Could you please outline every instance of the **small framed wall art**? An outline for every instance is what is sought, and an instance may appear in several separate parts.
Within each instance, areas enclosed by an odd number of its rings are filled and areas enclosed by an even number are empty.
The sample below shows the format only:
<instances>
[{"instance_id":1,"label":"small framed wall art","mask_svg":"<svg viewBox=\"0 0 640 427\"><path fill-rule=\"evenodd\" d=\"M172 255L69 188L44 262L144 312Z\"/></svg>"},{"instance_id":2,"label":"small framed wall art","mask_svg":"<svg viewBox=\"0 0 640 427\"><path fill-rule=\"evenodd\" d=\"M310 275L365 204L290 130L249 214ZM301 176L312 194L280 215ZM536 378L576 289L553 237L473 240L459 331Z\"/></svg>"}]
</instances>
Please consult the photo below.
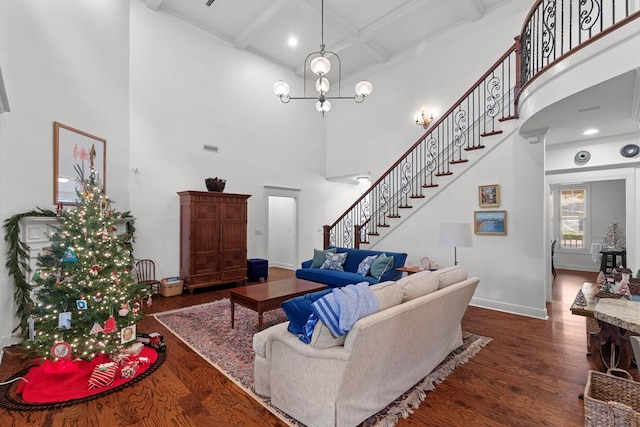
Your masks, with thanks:
<instances>
[{"instance_id":1,"label":"small framed wall art","mask_svg":"<svg viewBox=\"0 0 640 427\"><path fill-rule=\"evenodd\" d=\"M492 185L479 186L479 207L500 207L500 187L497 183Z\"/></svg>"},{"instance_id":2,"label":"small framed wall art","mask_svg":"<svg viewBox=\"0 0 640 427\"><path fill-rule=\"evenodd\" d=\"M507 235L507 214L506 210L496 210L494 211L474 211L474 232L478 235Z\"/></svg>"}]
</instances>

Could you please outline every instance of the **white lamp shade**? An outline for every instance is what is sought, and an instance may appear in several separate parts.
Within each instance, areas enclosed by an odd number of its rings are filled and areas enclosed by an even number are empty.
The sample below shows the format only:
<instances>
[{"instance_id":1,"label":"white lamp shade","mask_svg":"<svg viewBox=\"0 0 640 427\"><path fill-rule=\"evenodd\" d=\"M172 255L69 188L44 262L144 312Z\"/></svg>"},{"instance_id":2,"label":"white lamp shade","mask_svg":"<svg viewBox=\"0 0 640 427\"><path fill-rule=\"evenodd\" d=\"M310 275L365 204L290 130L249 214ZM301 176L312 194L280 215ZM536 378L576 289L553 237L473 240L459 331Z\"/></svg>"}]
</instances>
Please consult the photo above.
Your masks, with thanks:
<instances>
[{"instance_id":1,"label":"white lamp shade","mask_svg":"<svg viewBox=\"0 0 640 427\"><path fill-rule=\"evenodd\" d=\"M287 96L289 93L290 89L289 85L285 82L281 80L274 83L273 88L274 93L278 96Z\"/></svg>"},{"instance_id":2,"label":"white lamp shade","mask_svg":"<svg viewBox=\"0 0 640 427\"><path fill-rule=\"evenodd\" d=\"M440 246L445 247L472 247L473 245L472 239L471 224L465 223L442 223L440 231Z\"/></svg>"},{"instance_id":3,"label":"white lamp shade","mask_svg":"<svg viewBox=\"0 0 640 427\"><path fill-rule=\"evenodd\" d=\"M368 81L360 81L360 82L356 84L355 89L356 94L360 96L367 96L371 94L373 89L373 85Z\"/></svg>"},{"instance_id":4,"label":"white lamp shade","mask_svg":"<svg viewBox=\"0 0 640 427\"><path fill-rule=\"evenodd\" d=\"M320 93L327 93L330 87L330 83L328 79L324 77L320 77L316 82L316 86L315 84L316 90Z\"/></svg>"},{"instance_id":5,"label":"white lamp shade","mask_svg":"<svg viewBox=\"0 0 640 427\"><path fill-rule=\"evenodd\" d=\"M321 76L328 73L331 68L331 63L326 57L320 56L313 59L310 64L310 68L312 72L316 75Z\"/></svg>"},{"instance_id":6,"label":"white lamp shade","mask_svg":"<svg viewBox=\"0 0 640 427\"><path fill-rule=\"evenodd\" d=\"M326 100L323 102L318 101L316 104L316 107L317 111L323 113L323 114L327 112L331 109L331 103L327 100Z\"/></svg>"}]
</instances>

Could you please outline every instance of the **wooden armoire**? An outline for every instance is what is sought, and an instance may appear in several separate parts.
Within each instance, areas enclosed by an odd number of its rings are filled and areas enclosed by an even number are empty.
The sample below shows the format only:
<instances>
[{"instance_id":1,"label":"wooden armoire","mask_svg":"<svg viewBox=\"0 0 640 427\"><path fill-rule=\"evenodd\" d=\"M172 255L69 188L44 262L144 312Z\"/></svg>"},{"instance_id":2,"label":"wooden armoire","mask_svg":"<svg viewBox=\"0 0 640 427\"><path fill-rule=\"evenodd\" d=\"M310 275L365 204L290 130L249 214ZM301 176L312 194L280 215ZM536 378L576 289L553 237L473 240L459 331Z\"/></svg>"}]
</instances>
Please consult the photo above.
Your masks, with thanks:
<instances>
[{"instance_id":1,"label":"wooden armoire","mask_svg":"<svg viewBox=\"0 0 640 427\"><path fill-rule=\"evenodd\" d=\"M185 286L191 293L197 288L236 282L246 283L247 277L247 208L249 195L199 191L183 191L177 193L180 197L180 276Z\"/></svg>"}]
</instances>

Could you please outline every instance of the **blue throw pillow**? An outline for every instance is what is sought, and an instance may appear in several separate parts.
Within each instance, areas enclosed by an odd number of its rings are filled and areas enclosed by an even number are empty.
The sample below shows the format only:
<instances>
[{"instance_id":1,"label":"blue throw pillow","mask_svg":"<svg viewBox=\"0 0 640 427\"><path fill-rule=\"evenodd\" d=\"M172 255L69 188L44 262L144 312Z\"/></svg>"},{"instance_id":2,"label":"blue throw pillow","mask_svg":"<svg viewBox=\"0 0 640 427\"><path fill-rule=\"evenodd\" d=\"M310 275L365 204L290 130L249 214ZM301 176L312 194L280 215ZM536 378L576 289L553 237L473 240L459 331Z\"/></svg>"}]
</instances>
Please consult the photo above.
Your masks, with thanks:
<instances>
[{"instance_id":1,"label":"blue throw pillow","mask_svg":"<svg viewBox=\"0 0 640 427\"><path fill-rule=\"evenodd\" d=\"M310 268L320 268L324 262L325 260L325 253L329 252L330 253L336 253L337 249L335 248L330 248L332 249L322 250L314 249L314 254Z\"/></svg>"},{"instance_id":2,"label":"blue throw pillow","mask_svg":"<svg viewBox=\"0 0 640 427\"><path fill-rule=\"evenodd\" d=\"M393 256L387 256L384 252L375 259L370 269L369 274L376 279L379 280L385 272L390 270L394 264L394 260Z\"/></svg>"},{"instance_id":3,"label":"blue throw pillow","mask_svg":"<svg viewBox=\"0 0 640 427\"><path fill-rule=\"evenodd\" d=\"M325 255L325 260L320 268L323 269L333 270L340 271L344 271L343 265L347 257L347 252L341 253L334 253L326 252Z\"/></svg>"},{"instance_id":4,"label":"blue throw pillow","mask_svg":"<svg viewBox=\"0 0 640 427\"><path fill-rule=\"evenodd\" d=\"M367 276L372 265L374 261L377 257L377 255L371 255L373 256L368 256L363 259L359 265L357 269L357 274L361 275L362 276Z\"/></svg>"},{"instance_id":5,"label":"blue throw pillow","mask_svg":"<svg viewBox=\"0 0 640 427\"><path fill-rule=\"evenodd\" d=\"M309 317L313 311L311 305L318 299L326 294L331 292L333 288L330 288L319 291L292 298L283 302L281 306L289 320L288 330L296 335L303 334L303 329Z\"/></svg>"}]
</instances>

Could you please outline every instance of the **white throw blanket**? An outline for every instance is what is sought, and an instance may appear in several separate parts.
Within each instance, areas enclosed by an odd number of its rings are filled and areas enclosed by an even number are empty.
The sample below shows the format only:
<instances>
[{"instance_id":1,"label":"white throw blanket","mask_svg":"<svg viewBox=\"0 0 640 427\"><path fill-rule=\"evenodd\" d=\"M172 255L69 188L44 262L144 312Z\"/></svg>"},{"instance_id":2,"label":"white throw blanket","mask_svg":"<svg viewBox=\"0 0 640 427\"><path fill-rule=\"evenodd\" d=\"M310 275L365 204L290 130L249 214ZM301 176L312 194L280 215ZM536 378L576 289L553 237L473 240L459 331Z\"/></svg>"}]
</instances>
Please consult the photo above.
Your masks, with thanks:
<instances>
[{"instance_id":1,"label":"white throw blanket","mask_svg":"<svg viewBox=\"0 0 640 427\"><path fill-rule=\"evenodd\" d=\"M369 282L362 282L357 284L336 288L330 293L317 300L312 304L312 308L315 314L329 329L334 336L339 336L346 335L356 321L363 317L374 313L379 310L379 305L378 300L369 287Z\"/></svg>"}]
</instances>

